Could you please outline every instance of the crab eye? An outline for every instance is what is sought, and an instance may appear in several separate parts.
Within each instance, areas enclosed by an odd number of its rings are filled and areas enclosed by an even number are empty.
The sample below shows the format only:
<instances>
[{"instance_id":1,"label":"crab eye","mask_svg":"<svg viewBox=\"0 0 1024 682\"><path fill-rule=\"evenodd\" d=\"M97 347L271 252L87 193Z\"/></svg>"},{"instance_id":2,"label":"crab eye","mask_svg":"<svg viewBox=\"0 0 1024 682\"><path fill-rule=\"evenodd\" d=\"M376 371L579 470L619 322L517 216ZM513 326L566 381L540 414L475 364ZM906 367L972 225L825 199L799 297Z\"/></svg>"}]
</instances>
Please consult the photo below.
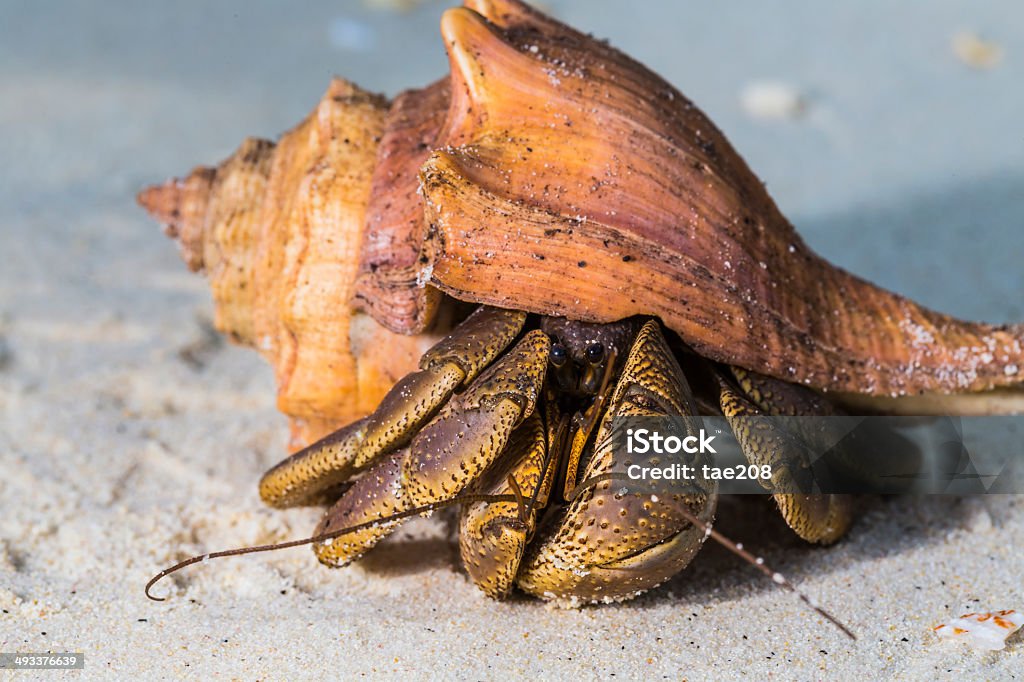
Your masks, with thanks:
<instances>
[{"instance_id":1,"label":"crab eye","mask_svg":"<svg viewBox=\"0 0 1024 682\"><path fill-rule=\"evenodd\" d=\"M605 350L603 344L599 343L593 343L586 347L585 353L587 361L593 364L598 364L605 358Z\"/></svg>"},{"instance_id":2,"label":"crab eye","mask_svg":"<svg viewBox=\"0 0 1024 682\"><path fill-rule=\"evenodd\" d=\"M551 346L550 355L550 361L553 366L558 367L562 367L566 363L568 356L567 349L561 343L556 343Z\"/></svg>"}]
</instances>

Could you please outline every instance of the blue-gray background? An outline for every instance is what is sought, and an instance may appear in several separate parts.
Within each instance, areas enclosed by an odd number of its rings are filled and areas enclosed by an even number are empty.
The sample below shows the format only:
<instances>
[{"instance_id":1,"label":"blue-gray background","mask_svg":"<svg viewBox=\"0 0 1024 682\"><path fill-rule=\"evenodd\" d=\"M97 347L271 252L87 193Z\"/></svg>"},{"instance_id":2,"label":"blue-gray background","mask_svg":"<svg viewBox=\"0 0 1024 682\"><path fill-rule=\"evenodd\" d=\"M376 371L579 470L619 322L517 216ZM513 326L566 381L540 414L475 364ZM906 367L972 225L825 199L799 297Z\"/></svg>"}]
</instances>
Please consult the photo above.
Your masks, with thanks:
<instances>
[{"instance_id":1,"label":"blue-gray background","mask_svg":"<svg viewBox=\"0 0 1024 682\"><path fill-rule=\"evenodd\" d=\"M828 551L805 545L789 532L760 496L720 502L717 527L757 552L837 613L861 636L854 645L718 546L705 547L690 567L667 585L623 606L556 612L523 597L499 604L483 598L465 579L443 522L414 522L349 570L326 572L304 548L195 567L163 585L174 597L161 605L144 600L140 588L155 570L192 553L304 536L316 525L316 510L269 510L257 500L255 481L284 452L286 425L275 409L271 371L253 352L215 343L204 330L210 314L207 285L184 268L171 244L133 202L139 187L226 157L245 135L275 136L312 110L334 72L386 93L427 83L447 68L436 26L446 0L423 2L407 13L372 8L361 0L311 2L0 0L0 608L0 650L84 651L93 675L302 679L383 671L456 674L473 678L540 676L712 678L930 677L953 668L966 680L1019 676L1024 648L985 658L937 643L930 627L952 615L1024 605L1019 566L1024 524L1019 496L911 497L867 501L849 536ZM548 0L554 14L634 55L682 89L725 131L811 245L846 268L952 314L1000 322L1024 320L1024 2L947 0L816 2ZM740 104L744 87L767 80L787 83L809 98L807 115L783 121L755 119ZM966 29L1001 44L1005 57L992 69L972 69L953 56L951 39Z\"/></svg>"}]
</instances>

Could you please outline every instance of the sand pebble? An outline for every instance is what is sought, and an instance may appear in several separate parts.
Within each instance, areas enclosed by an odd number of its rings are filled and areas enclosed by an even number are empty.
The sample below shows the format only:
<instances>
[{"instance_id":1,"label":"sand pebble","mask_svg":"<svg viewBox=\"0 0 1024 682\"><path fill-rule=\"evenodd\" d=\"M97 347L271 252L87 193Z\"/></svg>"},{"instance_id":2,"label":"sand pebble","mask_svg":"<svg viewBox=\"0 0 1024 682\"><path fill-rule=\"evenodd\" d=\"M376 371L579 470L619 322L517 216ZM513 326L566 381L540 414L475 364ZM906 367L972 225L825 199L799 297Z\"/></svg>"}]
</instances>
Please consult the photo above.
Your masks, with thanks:
<instances>
[{"instance_id":1,"label":"sand pebble","mask_svg":"<svg viewBox=\"0 0 1024 682\"><path fill-rule=\"evenodd\" d=\"M1001 45L993 41L983 39L974 31L964 30L955 34L951 41L951 48L956 57L962 62L973 68L980 69L989 69L995 67L1003 60L1003 49Z\"/></svg>"},{"instance_id":2,"label":"sand pebble","mask_svg":"<svg viewBox=\"0 0 1024 682\"><path fill-rule=\"evenodd\" d=\"M807 101L798 88L790 84L774 81L758 81L747 84L740 92L740 102L744 110L754 118L768 120L782 120L798 118L807 110Z\"/></svg>"}]
</instances>

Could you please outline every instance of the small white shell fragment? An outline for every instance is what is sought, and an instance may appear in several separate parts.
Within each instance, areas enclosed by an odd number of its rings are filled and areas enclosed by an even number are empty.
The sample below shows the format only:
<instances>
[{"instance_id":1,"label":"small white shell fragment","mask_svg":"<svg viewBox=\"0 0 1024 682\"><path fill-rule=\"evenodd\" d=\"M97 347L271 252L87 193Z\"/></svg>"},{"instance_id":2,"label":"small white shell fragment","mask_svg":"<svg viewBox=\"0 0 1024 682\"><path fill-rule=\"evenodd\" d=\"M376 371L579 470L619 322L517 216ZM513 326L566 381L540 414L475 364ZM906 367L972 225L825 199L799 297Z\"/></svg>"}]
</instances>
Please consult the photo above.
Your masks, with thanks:
<instances>
[{"instance_id":1,"label":"small white shell fragment","mask_svg":"<svg viewBox=\"0 0 1024 682\"><path fill-rule=\"evenodd\" d=\"M1024 625L1024 615L1014 610L1004 610L990 613L971 613L952 619L933 628L937 635L941 638L966 642L976 649L991 651L1004 649L1006 639Z\"/></svg>"},{"instance_id":2,"label":"small white shell fragment","mask_svg":"<svg viewBox=\"0 0 1024 682\"><path fill-rule=\"evenodd\" d=\"M806 99L795 86L786 83L773 81L758 81L747 84L740 93L740 103L744 110L751 116L758 119L773 120L783 120L796 118L805 113L807 106Z\"/></svg>"}]
</instances>

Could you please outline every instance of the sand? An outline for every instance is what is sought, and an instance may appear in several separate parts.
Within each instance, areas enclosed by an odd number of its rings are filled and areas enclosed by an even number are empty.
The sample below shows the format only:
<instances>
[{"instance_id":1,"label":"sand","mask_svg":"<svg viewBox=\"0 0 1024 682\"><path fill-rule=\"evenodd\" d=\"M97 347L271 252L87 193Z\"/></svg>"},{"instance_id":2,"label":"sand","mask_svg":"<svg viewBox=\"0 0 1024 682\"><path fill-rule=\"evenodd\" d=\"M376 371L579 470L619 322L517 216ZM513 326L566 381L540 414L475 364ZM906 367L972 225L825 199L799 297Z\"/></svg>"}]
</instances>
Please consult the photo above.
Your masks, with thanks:
<instances>
[{"instance_id":1,"label":"sand","mask_svg":"<svg viewBox=\"0 0 1024 682\"><path fill-rule=\"evenodd\" d=\"M286 422L275 410L271 371L250 351L223 344L207 331L211 314L205 281L185 271L172 245L133 203L139 187L227 154L245 134L274 135L306 114L334 71L386 92L426 82L445 68L435 29L441 4L423 3L406 13L342 2L308 3L300 10L236 3L66 3L5 3L0 9L0 498L0 651L77 651L86 655L84 678L302 679L380 674L474 679L535 677L808 679L960 677L994 679L1020 677L1024 643L1018 633L1003 652L982 654L937 640L930 627L964 612L1024 607L1019 548L1024 542L1024 502L1017 496L863 499L861 519L841 544L824 550L799 543L760 497L722 501L718 528L746 544L839 616L860 638L853 643L719 547L709 546L670 584L625 605L558 610L520 596L500 604L484 598L460 571L447 515L415 522L352 568L329 572L303 548L194 566L156 588L168 601L148 602L141 588L156 570L193 553L304 536L316 525L316 510L271 511L259 503L254 483L284 453ZM1024 158L1020 129L1024 9L1009 0L974 7L944 0L923 7L876 2L770 10L750 1L718 7L653 2L642 14L622 3L548 2L562 18L610 39L674 81L712 115L761 176L812 246L843 266L950 313L999 322L1024 319L1022 244ZM959 60L949 42L962 30L976 31L1003 46L1002 61L980 69ZM742 94L761 82L779 83L803 103L795 110L775 100L744 106Z\"/></svg>"}]
</instances>

